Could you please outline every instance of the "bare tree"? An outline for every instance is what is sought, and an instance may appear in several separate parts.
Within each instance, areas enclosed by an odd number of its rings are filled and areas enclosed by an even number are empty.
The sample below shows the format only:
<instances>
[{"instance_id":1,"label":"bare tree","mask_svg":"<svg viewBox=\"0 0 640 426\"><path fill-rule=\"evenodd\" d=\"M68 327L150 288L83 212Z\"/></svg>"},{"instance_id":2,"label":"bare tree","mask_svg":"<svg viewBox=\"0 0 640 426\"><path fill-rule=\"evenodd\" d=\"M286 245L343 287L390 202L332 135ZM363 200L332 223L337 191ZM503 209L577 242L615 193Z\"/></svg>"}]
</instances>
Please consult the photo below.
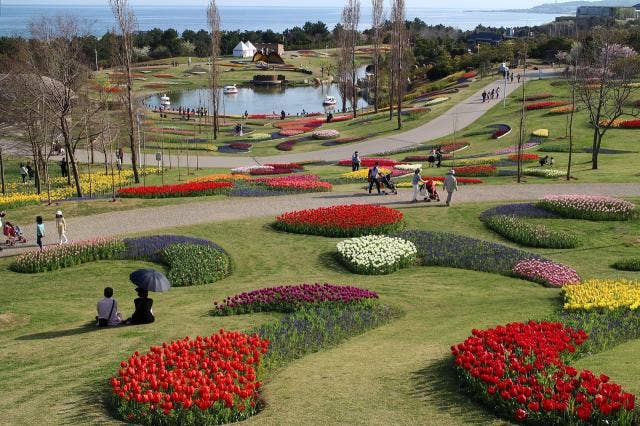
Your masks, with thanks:
<instances>
[{"instance_id":1,"label":"bare tree","mask_svg":"<svg viewBox=\"0 0 640 426\"><path fill-rule=\"evenodd\" d=\"M573 127L575 114L577 107L576 103L577 99L576 91L577 89L577 72L578 66L582 52L582 43L574 43L570 51L568 52L559 52L556 56L560 61L568 65L566 70L565 77L568 81L570 89L570 111L567 120L567 134L569 141L569 148L566 180L570 181L573 156Z\"/></svg>"},{"instance_id":2,"label":"bare tree","mask_svg":"<svg viewBox=\"0 0 640 426\"><path fill-rule=\"evenodd\" d=\"M625 114L625 107L635 90L631 81L637 76L639 69L639 62L637 53L630 47L608 42L605 34L583 55L581 63L578 67L576 80L577 94L589 117L589 122L593 128L592 155L592 170L598 169L598 157L604 135L615 122Z\"/></svg>"},{"instance_id":3,"label":"bare tree","mask_svg":"<svg viewBox=\"0 0 640 426\"><path fill-rule=\"evenodd\" d=\"M65 147L78 197L83 196L75 153L78 144L85 139L85 127L81 117L94 115L100 111L100 107L91 102L83 92L90 73L81 45L79 27L75 18L61 16L52 18L43 18L30 24L32 38L27 51L23 53L24 74L35 81L29 86L35 99L42 98L43 104L54 120L55 126Z\"/></svg>"},{"instance_id":4,"label":"bare tree","mask_svg":"<svg viewBox=\"0 0 640 426\"><path fill-rule=\"evenodd\" d=\"M356 72L356 68L355 53L358 42L358 35L359 37L358 29L360 17L360 0L347 0L348 18L348 27L346 28L348 36L351 61L350 85L351 89L351 101L354 119L357 115L357 98L358 94L357 85L358 84Z\"/></svg>"},{"instance_id":5,"label":"bare tree","mask_svg":"<svg viewBox=\"0 0 640 426\"><path fill-rule=\"evenodd\" d=\"M340 24L337 31L337 44L338 48L337 65L337 84L338 90L341 96L342 104L342 112L346 111L347 102L350 97L350 79L352 63L350 53L348 32L343 24ZM343 21L345 20L346 8L343 11Z\"/></svg>"},{"instance_id":6,"label":"bare tree","mask_svg":"<svg viewBox=\"0 0 640 426\"><path fill-rule=\"evenodd\" d=\"M408 37L406 29L406 9L405 0L393 0L391 13L393 30L392 33L392 76L391 81L392 91L395 96L397 104L397 127L399 130L402 126L401 116L402 114L402 105L407 85L408 72L407 65L407 61Z\"/></svg>"},{"instance_id":7,"label":"bare tree","mask_svg":"<svg viewBox=\"0 0 640 426\"><path fill-rule=\"evenodd\" d=\"M523 152L523 148L525 140L525 129L526 107L526 75L528 51L528 44L526 40L524 40L520 49L520 53L523 64L522 87L520 113L518 138L517 153L517 182L520 183L522 182L523 167L522 162ZM502 95L506 97L506 93Z\"/></svg>"},{"instance_id":8,"label":"bare tree","mask_svg":"<svg viewBox=\"0 0 640 426\"><path fill-rule=\"evenodd\" d=\"M125 107L126 117L128 128L128 136L130 145L133 174L135 183L139 183L138 160L138 150L136 145L135 134L136 123L134 116L135 113L133 103L133 78L132 74L133 52L133 35L135 28L135 16L129 4L128 0L109 0L110 6L117 23L119 47L116 51L117 64L123 67L126 90L123 94L122 99Z\"/></svg>"},{"instance_id":9,"label":"bare tree","mask_svg":"<svg viewBox=\"0 0 640 426\"><path fill-rule=\"evenodd\" d=\"M382 26L384 22L384 0L372 0L372 19L373 41L373 61L374 81L373 85L374 101L374 110L377 114L379 107L379 77L380 61L382 42ZM371 92L371 88L369 88L370 94Z\"/></svg>"},{"instance_id":10,"label":"bare tree","mask_svg":"<svg viewBox=\"0 0 640 426\"><path fill-rule=\"evenodd\" d=\"M209 0L207 11L207 20L209 28L211 44L210 45L210 83L212 102L212 110L213 118L212 127L214 140L217 139L219 130L218 115L219 104L218 85L219 76L218 75L218 70L216 66L216 62L220 54L220 42L221 38L220 29L220 18L215 0Z\"/></svg>"}]
</instances>

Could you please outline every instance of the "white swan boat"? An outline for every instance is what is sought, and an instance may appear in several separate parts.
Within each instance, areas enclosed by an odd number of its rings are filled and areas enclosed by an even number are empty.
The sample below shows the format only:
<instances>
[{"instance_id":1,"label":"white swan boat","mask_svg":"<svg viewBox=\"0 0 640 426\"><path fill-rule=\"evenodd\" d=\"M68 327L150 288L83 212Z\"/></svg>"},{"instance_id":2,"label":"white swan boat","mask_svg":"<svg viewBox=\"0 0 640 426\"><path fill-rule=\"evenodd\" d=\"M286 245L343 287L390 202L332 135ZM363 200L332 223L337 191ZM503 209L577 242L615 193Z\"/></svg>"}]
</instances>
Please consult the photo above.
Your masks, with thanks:
<instances>
[{"instance_id":1,"label":"white swan boat","mask_svg":"<svg viewBox=\"0 0 640 426\"><path fill-rule=\"evenodd\" d=\"M332 96L326 96L324 99L322 104L325 106L337 105L337 100Z\"/></svg>"},{"instance_id":2,"label":"white swan boat","mask_svg":"<svg viewBox=\"0 0 640 426\"><path fill-rule=\"evenodd\" d=\"M225 86L223 89L223 93L226 94L237 94L238 92L238 90L235 84L233 85Z\"/></svg>"},{"instance_id":3,"label":"white swan boat","mask_svg":"<svg viewBox=\"0 0 640 426\"><path fill-rule=\"evenodd\" d=\"M160 105L164 107L169 107L171 103L170 100L170 99L165 93L164 95L160 97Z\"/></svg>"}]
</instances>

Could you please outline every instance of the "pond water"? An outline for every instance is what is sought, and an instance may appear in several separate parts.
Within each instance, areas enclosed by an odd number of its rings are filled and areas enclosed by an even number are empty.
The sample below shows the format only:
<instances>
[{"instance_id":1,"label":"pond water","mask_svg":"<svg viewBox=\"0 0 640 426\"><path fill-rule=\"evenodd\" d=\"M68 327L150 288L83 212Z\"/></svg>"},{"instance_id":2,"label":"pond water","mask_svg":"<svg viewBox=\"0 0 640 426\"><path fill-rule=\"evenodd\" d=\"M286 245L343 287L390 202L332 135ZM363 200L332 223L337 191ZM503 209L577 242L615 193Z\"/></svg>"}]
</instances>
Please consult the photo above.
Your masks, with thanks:
<instances>
[{"instance_id":1,"label":"pond water","mask_svg":"<svg viewBox=\"0 0 640 426\"><path fill-rule=\"evenodd\" d=\"M241 115L246 111L250 114L269 114L274 112L279 115L282 109L289 115L296 115L304 110L306 113L336 111L341 110L342 102L337 86L333 84L325 85L316 86L288 87L284 86L272 87L238 87L238 94L223 94L219 89L220 99L219 113L225 115ZM184 107L196 109L201 106L211 108L211 89L196 89L179 92L168 92L172 108ZM145 104L151 108L160 106L160 93L146 99ZM335 97L338 103L332 108L328 108L321 105L326 95ZM359 98L357 104L359 109L368 106L367 100ZM347 107L351 108L351 104L347 101Z\"/></svg>"},{"instance_id":2,"label":"pond water","mask_svg":"<svg viewBox=\"0 0 640 426\"><path fill-rule=\"evenodd\" d=\"M219 112L224 115L241 115L246 111L250 114L279 114L283 110L288 114L294 116L303 112L310 113L319 112L340 111L343 103L336 84L323 84L325 85L290 87L285 86L267 87L262 86L244 87L238 87L238 94L223 94L219 88L219 97L220 101ZM211 90L206 88L175 92L167 92L171 102L171 108L183 107L196 109L202 106L211 110ZM144 100L145 104L151 108L160 106L160 97L165 93L159 93ZM332 96L338 101L334 107L326 107L321 104L326 96ZM359 66L356 72L359 79L366 75L365 66ZM367 100L359 97L357 101L357 107L362 108L368 106ZM347 108L351 108L351 103L347 100Z\"/></svg>"}]
</instances>

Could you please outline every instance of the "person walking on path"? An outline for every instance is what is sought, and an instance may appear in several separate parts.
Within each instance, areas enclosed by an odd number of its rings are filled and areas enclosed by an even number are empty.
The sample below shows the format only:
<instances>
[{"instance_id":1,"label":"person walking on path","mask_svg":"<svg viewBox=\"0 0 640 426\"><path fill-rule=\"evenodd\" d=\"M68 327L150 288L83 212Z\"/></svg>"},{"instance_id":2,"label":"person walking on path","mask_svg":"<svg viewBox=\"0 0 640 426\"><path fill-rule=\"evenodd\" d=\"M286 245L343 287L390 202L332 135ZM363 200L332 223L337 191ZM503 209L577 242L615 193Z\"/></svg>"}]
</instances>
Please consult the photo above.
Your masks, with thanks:
<instances>
[{"instance_id":1,"label":"person walking on path","mask_svg":"<svg viewBox=\"0 0 640 426\"><path fill-rule=\"evenodd\" d=\"M63 215L62 211L58 210L55 215L55 223L59 238L59 245L66 244L68 243L68 239L66 235L67 226L66 221Z\"/></svg>"},{"instance_id":2,"label":"person walking on path","mask_svg":"<svg viewBox=\"0 0 640 426\"><path fill-rule=\"evenodd\" d=\"M24 183L25 185L27 180L28 174L28 170L24 164L22 163L20 163L19 170L23 185Z\"/></svg>"},{"instance_id":3,"label":"person walking on path","mask_svg":"<svg viewBox=\"0 0 640 426\"><path fill-rule=\"evenodd\" d=\"M498 86L496 89L496 99L499 99L500 93L500 89Z\"/></svg>"},{"instance_id":4,"label":"person walking on path","mask_svg":"<svg viewBox=\"0 0 640 426\"><path fill-rule=\"evenodd\" d=\"M510 75L510 83L513 83L514 79L513 72L511 72Z\"/></svg>"},{"instance_id":5,"label":"person walking on path","mask_svg":"<svg viewBox=\"0 0 640 426\"><path fill-rule=\"evenodd\" d=\"M420 190L420 185L424 182L420 174L420 170L418 167L414 172L412 179L413 193L413 197L411 201L412 203L416 203L417 201Z\"/></svg>"},{"instance_id":6,"label":"person walking on path","mask_svg":"<svg viewBox=\"0 0 640 426\"><path fill-rule=\"evenodd\" d=\"M376 161L374 167L370 168L368 174L369 185L368 188L368 193L371 194L373 186L375 185L377 190L378 195L381 195L381 191L380 182L378 178L379 172L379 163L377 162Z\"/></svg>"},{"instance_id":7,"label":"person walking on path","mask_svg":"<svg viewBox=\"0 0 640 426\"><path fill-rule=\"evenodd\" d=\"M442 152L441 147L438 147L436 150L436 167L439 168L441 167L442 159L443 156Z\"/></svg>"},{"instance_id":8,"label":"person walking on path","mask_svg":"<svg viewBox=\"0 0 640 426\"><path fill-rule=\"evenodd\" d=\"M495 89L492 89L490 93L490 98L493 100L495 97Z\"/></svg>"},{"instance_id":9,"label":"person walking on path","mask_svg":"<svg viewBox=\"0 0 640 426\"><path fill-rule=\"evenodd\" d=\"M41 252L43 249L43 239L45 236L45 227L44 225L42 216L37 216L36 219L36 238L37 244Z\"/></svg>"},{"instance_id":10,"label":"person walking on path","mask_svg":"<svg viewBox=\"0 0 640 426\"><path fill-rule=\"evenodd\" d=\"M482 92L482 102L485 103L486 101L487 95L486 90Z\"/></svg>"},{"instance_id":11,"label":"person walking on path","mask_svg":"<svg viewBox=\"0 0 640 426\"><path fill-rule=\"evenodd\" d=\"M520 74L517 74L517 82L520 83L521 78Z\"/></svg>"},{"instance_id":12,"label":"person walking on path","mask_svg":"<svg viewBox=\"0 0 640 426\"><path fill-rule=\"evenodd\" d=\"M427 159L429 166L427 167L433 167L435 166L436 156L436 151L433 147Z\"/></svg>"},{"instance_id":13,"label":"person walking on path","mask_svg":"<svg viewBox=\"0 0 640 426\"><path fill-rule=\"evenodd\" d=\"M458 189L457 180L455 177L455 172L452 168L447 174L445 178L443 186L447 193L446 206L450 206L450 205L454 190L455 191Z\"/></svg>"},{"instance_id":14,"label":"person walking on path","mask_svg":"<svg viewBox=\"0 0 640 426\"><path fill-rule=\"evenodd\" d=\"M361 159L360 159L358 151L355 151L352 157L352 171L357 171L360 169Z\"/></svg>"}]
</instances>

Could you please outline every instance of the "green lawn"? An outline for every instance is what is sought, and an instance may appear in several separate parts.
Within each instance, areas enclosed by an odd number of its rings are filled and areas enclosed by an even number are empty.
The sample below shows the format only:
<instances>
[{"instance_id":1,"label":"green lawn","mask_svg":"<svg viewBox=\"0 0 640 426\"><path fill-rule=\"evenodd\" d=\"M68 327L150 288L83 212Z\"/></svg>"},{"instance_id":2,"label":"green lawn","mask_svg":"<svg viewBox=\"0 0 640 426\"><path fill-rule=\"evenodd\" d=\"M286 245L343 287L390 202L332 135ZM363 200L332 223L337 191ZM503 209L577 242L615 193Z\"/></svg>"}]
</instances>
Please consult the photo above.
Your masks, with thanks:
<instances>
[{"instance_id":1,"label":"green lawn","mask_svg":"<svg viewBox=\"0 0 640 426\"><path fill-rule=\"evenodd\" d=\"M445 144L455 139L469 142L471 147L456 153L456 159L483 154L488 157L493 157L496 150L516 145L518 141L519 123L522 91L519 89L508 97L505 108L502 101L498 102L483 116L467 128L458 130L456 134L434 141L426 142L425 145ZM640 145L638 141L639 129L610 129L605 135L601 148L628 151L620 154L600 153L598 170L591 170L591 154L582 152L573 154L572 176L576 181L597 182L640 182ZM550 115L547 110L526 111L525 132L525 141L529 139L531 132L536 129L545 128L549 130L549 136L541 146L568 146L568 139L566 135L567 115ZM593 130L588 123L586 111L578 111L574 119L574 146L581 148L591 148ZM552 93L556 96L547 100L567 100L569 95L568 87L561 85L551 85L555 80L534 80L526 84L526 93L530 95L546 92ZM554 157L556 169L566 170L568 159L568 153L554 152L538 152L538 148L531 148L526 151ZM491 130L486 127L493 124L509 124L512 128L511 133L497 140L491 138ZM491 183L513 183L513 177L484 179ZM554 179L526 177L527 181L539 183L560 181L564 179ZM401 159L408 155L418 154L427 155L428 151L398 154L394 158ZM486 134L475 134L484 130ZM508 168L515 171L515 165ZM526 166L536 167L535 163ZM640 97L638 93L632 100Z\"/></svg>"},{"instance_id":2,"label":"green lawn","mask_svg":"<svg viewBox=\"0 0 640 426\"><path fill-rule=\"evenodd\" d=\"M3 321L0 330L0 391L3 395L0 407L8 424L60 423L116 424L106 413L102 401L107 380L118 368L118 363L136 350L143 351L153 344L187 335L210 334L221 328L245 330L278 317L270 314L217 317L208 316L213 301L238 292L272 285L308 282L329 282L367 287L379 292L382 302L401 308L406 314L394 322L350 340L336 348L309 355L278 370L268 380L264 389L265 410L248 421L252 424L424 424L427 418L430 424L502 424L483 408L460 395L449 367L449 346L466 338L472 329L551 315L560 306L559 290L516 279L478 272L430 267L414 267L386 276L354 276L336 263L332 254L339 239L279 233L268 227L272 217L173 229L168 232L209 238L223 246L235 260L235 274L214 284L178 289L154 296L157 321L152 325L98 330L89 325L104 286L113 286L125 316L132 312L133 287L127 278L132 269L151 265L142 261L100 262L44 274L24 275L8 271L9 259L0 259L0 304ZM586 241L582 247L572 250L534 250L548 257L575 267L584 277L638 277L637 273L615 271L607 266L620 257L638 252L640 221L596 223L592 222L551 220L544 222L554 229L571 229ZM480 212L494 204L446 207L403 208L409 228L450 231L490 240L506 242L486 229L477 218ZM632 379L640 374L636 356L637 342L631 342L581 361L578 365L609 374L613 380L624 384L629 392L640 392L640 384Z\"/></svg>"}]
</instances>

